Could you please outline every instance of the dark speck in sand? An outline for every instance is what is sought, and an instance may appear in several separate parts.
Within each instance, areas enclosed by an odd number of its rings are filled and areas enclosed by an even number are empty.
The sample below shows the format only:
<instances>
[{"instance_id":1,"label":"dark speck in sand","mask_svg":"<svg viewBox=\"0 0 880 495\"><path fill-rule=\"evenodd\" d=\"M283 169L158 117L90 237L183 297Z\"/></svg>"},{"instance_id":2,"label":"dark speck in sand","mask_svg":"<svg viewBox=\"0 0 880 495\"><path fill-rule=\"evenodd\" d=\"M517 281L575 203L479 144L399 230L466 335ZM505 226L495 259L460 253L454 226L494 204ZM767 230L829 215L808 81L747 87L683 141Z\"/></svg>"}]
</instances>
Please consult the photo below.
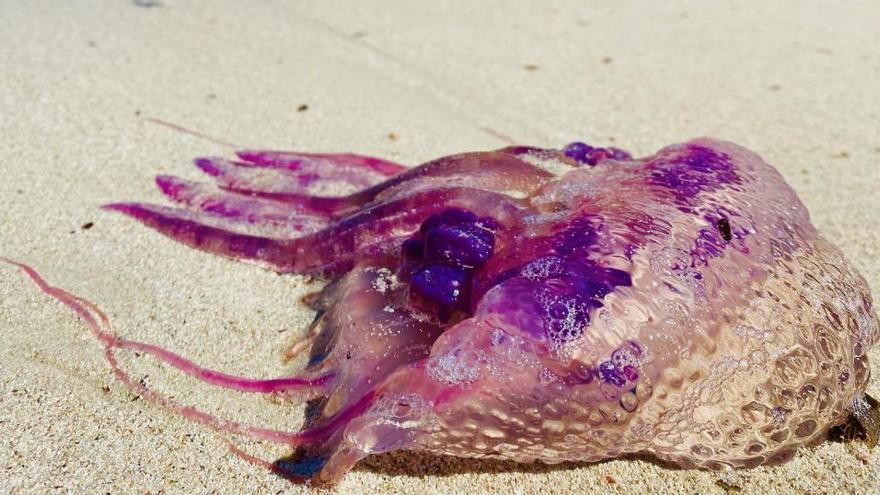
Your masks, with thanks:
<instances>
[{"instance_id":1,"label":"dark speck in sand","mask_svg":"<svg viewBox=\"0 0 880 495\"><path fill-rule=\"evenodd\" d=\"M613 59L611 57L607 56L600 61L604 64L609 64L611 63Z\"/></svg>"},{"instance_id":2,"label":"dark speck in sand","mask_svg":"<svg viewBox=\"0 0 880 495\"><path fill-rule=\"evenodd\" d=\"M87 222L81 226L82 230L87 230L91 229L94 225L94 222Z\"/></svg>"},{"instance_id":3,"label":"dark speck in sand","mask_svg":"<svg viewBox=\"0 0 880 495\"><path fill-rule=\"evenodd\" d=\"M298 106L297 111L300 112L304 112L308 110L309 110L309 106L306 104L302 104Z\"/></svg>"},{"instance_id":4,"label":"dark speck in sand","mask_svg":"<svg viewBox=\"0 0 880 495\"><path fill-rule=\"evenodd\" d=\"M526 64L522 66L524 67L523 68L528 71L534 71L538 70L539 67L537 65L533 64Z\"/></svg>"},{"instance_id":5,"label":"dark speck in sand","mask_svg":"<svg viewBox=\"0 0 880 495\"><path fill-rule=\"evenodd\" d=\"M741 487L731 484L719 479L714 483L718 486L725 490L726 493L735 493L741 491Z\"/></svg>"},{"instance_id":6,"label":"dark speck in sand","mask_svg":"<svg viewBox=\"0 0 880 495\"><path fill-rule=\"evenodd\" d=\"M132 0L132 5L143 8L148 8L161 7L162 3L158 0Z\"/></svg>"}]
</instances>

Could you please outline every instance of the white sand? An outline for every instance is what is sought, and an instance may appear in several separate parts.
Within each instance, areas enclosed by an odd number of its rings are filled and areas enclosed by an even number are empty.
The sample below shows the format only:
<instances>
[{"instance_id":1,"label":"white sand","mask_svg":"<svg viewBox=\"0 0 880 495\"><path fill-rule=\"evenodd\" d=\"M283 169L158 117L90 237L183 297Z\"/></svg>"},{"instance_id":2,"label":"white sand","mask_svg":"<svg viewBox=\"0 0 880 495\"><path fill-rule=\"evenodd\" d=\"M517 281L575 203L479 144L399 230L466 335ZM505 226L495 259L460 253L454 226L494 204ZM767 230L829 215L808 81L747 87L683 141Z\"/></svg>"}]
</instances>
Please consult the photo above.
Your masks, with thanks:
<instances>
[{"instance_id":1,"label":"white sand","mask_svg":"<svg viewBox=\"0 0 880 495\"><path fill-rule=\"evenodd\" d=\"M93 300L108 312L118 333L173 348L203 364L237 373L268 376L290 372L279 360L280 347L302 331L311 314L296 301L309 289L301 278L275 274L187 249L121 216L96 209L112 200L160 200L151 180L156 172L198 177L188 159L197 155L227 153L226 148L143 121L151 115L247 145L313 151L352 150L415 164L443 154L505 145L482 128L491 128L524 143L556 147L576 138L646 154L666 144L701 135L730 139L757 151L778 167L806 203L818 228L843 248L880 297L880 4L873 2L661 2L477 2L325 2L307 8L305 2L161 1L161 7L142 8L127 0L98 2L0 1L0 253L32 263L53 282ZM16 270L2 265L0 275L0 492L151 493L297 493L304 490L234 457L218 435L130 395L113 377L86 328L70 311L42 294ZM339 493L722 493L716 473L668 469L650 462L630 460L549 468L399 453L370 459L344 478ZM880 448L869 453L862 444L826 444L807 450L786 466L735 473L729 481L748 493L880 493ZM302 412L252 395L224 393L201 385L130 353L121 361L133 375L159 390L235 419L287 428L297 428ZM245 442L245 447L269 457L285 453L283 448ZM880 397L877 379L869 391Z\"/></svg>"}]
</instances>

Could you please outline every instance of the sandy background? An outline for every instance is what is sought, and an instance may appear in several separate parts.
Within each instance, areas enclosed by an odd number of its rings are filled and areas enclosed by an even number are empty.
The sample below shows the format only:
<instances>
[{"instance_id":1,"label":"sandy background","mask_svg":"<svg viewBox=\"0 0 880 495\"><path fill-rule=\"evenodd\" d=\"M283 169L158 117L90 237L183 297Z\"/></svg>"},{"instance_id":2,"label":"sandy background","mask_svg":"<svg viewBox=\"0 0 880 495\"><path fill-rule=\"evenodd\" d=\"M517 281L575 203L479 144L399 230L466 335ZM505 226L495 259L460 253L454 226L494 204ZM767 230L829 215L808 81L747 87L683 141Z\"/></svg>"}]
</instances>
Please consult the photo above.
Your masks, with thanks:
<instances>
[{"instance_id":1,"label":"sandy background","mask_svg":"<svg viewBox=\"0 0 880 495\"><path fill-rule=\"evenodd\" d=\"M238 374L273 376L291 371L279 360L281 346L303 331L312 314L296 302L309 289L301 278L275 274L187 249L121 216L96 209L113 200L161 200L151 181L156 172L198 178L190 157L227 152L225 148L145 121L146 116L161 118L249 146L318 151L357 151L415 164L447 153L504 146L486 127L530 144L556 147L576 138L646 154L670 143L705 134L730 139L755 150L779 168L809 208L820 231L840 245L880 296L880 7L877 2L643 2L325 2L158 1L19 1L0 2L0 253L32 263L53 282L95 301L111 316L117 333L173 348L203 364ZM0 265L0 493L298 493L304 490L234 457L218 435L135 398L114 380L93 339L70 311L43 295L16 270ZM338 493L724 493L716 473L674 470L638 459L551 467L451 459L403 453L371 458L346 477ZM749 493L880 493L880 448L869 453L863 445L825 443L784 466L736 473L725 481ZM123 365L150 386L228 417L295 430L302 412L253 395L229 393L202 386L147 359L124 354ZM284 448L244 442L242 446L267 457L286 453ZM869 390L880 397L880 379ZM880 351L872 354L876 376Z\"/></svg>"}]
</instances>

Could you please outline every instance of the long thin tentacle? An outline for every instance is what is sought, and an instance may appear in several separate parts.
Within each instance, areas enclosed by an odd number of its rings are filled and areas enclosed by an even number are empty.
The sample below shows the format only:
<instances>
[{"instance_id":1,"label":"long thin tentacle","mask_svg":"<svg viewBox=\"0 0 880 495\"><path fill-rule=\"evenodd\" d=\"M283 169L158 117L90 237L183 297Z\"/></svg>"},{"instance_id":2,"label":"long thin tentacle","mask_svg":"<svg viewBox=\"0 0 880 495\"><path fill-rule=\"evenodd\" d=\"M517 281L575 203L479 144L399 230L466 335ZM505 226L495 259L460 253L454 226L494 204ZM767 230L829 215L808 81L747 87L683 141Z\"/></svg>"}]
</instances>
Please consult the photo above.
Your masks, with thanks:
<instances>
[{"instance_id":1,"label":"long thin tentacle","mask_svg":"<svg viewBox=\"0 0 880 495\"><path fill-rule=\"evenodd\" d=\"M139 351L149 354L189 375L193 376L206 383L222 387L246 392L267 393L289 390L299 390L313 388L322 389L332 382L335 374L329 373L310 378L301 376L275 378L271 379L254 379L232 375L209 369L198 365L180 355L155 345L141 342L122 339L115 339L112 343L113 347Z\"/></svg>"},{"instance_id":2,"label":"long thin tentacle","mask_svg":"<svg viewBox=\"0 0 880 495\"><path fill-rule=\"evenodd\" d=\"M278 391L326 387L334 379L334 373L329 373L312 377L297 376L266 379L256 379L227 374L200 366L176 353L152 344L119 338L110 331L109 322L103 312L93 303L64 289L52 286L33 268L23 263L0 257L1 260L21 268L33 279L44 292L64 303L76 311L79 316L86 320L96 338L106 346L144 352L206 383L222 387L248 392L273 393ZM100 325L91 325L95 321L94 314L100 318ZM89 317L89 310L93 315Z\"/></svg>"},{"instance_id":3,"label":"long thin tentacle","mask_svg":"<svg viewBox=\"0 0 880 495\"><path fill-rule=\"evenodd\" d=\"M302 445L328 438L345 425L372 405L375 396L372 392L367 394L320 426L295 433L253 426L230 420L219 418L191 406L187 406L153 391L144 385L136 382L121 368L113 352L114 348L119 346L119 339L111 332L107 316L93 303L61 288L50 285L38 272L28 265L0 256L0 260L21 268L39 287L42 291L71 308L87 325L98 340L104 344L104 354L115 375L129 390L151 401L176 412L191 420L208 426L217 430L290 445Z\"/></svg>"}]
</instances>

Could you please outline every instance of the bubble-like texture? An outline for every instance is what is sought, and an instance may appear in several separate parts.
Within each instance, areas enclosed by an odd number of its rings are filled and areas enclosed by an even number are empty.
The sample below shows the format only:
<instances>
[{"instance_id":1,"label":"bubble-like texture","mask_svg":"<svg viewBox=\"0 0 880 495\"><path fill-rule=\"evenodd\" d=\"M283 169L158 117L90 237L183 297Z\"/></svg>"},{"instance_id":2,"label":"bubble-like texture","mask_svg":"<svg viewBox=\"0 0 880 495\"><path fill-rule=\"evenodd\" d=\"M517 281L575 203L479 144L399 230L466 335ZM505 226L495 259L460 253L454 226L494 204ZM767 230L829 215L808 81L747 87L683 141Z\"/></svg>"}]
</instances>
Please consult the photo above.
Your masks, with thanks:
<instances>
[{"instance_id":1,"label":"bubble-like texture","mask_svg":"<svg viewBox=\"0 0 880 495\"><path fill-rule=\"evenodd\" d=\"M300 458L324 462L314 481L335 483L358 459L375 452L410 449L462 456L502 458L523 462L597 461L629 453L647 453L681 466L721 469L785 462L802 446L817 442L857 408L862 408L869 375L867 351L880 337L869 288L838 250L816 232L803 205L778 172L753 153L729 142L700 138L636 160L621 150L575 142L560 150L521 147L449 156L405 171L394 164L358 156L257 152L239 154L248 163L209 169L224 179L225 189L179 187L167 193L187 210L132 204L111 206L193 247L267 265L282 272L321 273L334 279L312 303L322 314L307 373L330 372L333 377L309 418L318 440L300 446ZM310 173L336 178L335 169L365 180L378 173L389 179L343 197L309 196L288 180L267 191L249 168L273 168L273 174L294 174L319 156L328 168L307 167ZM292 221L325 227L276 240L251 233L285 215Z\"/></svg>"}]
</instances>

